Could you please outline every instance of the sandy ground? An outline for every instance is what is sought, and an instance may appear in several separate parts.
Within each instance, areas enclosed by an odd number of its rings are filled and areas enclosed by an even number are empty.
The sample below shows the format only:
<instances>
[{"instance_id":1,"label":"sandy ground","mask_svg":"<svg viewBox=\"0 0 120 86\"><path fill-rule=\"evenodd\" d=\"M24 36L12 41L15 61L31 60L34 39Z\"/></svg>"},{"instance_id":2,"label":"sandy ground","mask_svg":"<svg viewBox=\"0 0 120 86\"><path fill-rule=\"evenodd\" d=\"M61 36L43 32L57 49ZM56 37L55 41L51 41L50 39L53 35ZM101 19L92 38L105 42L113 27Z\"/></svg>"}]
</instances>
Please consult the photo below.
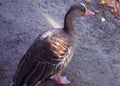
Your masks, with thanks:
<instances>
[{"instance_id":1,"label":"sandy ground","mask_svg":"<svg viewBox=\"0 0 120 86\"><path fill-rule=\"evenodd\" d=\"M87 5L88 8L92 10L96 10L100 11L100 16L95 16L78 18L75 22L75 26L77 30L79 35L79 39L77 47L77 49L71 62L68 67L63 73L63 75L67 75L67 77L73 82L69 85L64 85L67 86L120 86L120 21L114 18L114 14L110 12L108 8L103 6L99 5L99 0L90 0L93 2L89 5ZM77 3L84 2L84 0L0 0L0 86L9 86L10 83L18 65L19 61L29 47L37 36L45 31L50 29L62 27L65 13L74 3ZM53 81L48 80L46 83L39 85L42 86L56 86ZM106 18L106 22L101 22L100 17L102 17Z\"/></svg>"}]
</instances>

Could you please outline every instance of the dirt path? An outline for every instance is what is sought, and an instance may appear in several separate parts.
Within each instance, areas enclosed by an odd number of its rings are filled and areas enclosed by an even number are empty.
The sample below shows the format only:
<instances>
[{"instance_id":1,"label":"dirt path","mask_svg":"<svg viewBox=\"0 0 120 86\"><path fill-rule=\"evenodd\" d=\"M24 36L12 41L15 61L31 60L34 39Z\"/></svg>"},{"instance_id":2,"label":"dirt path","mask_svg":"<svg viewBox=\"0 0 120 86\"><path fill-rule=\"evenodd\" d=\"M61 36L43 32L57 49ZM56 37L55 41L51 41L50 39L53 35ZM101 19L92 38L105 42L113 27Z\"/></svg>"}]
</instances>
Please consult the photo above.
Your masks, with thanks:
<instances>
[{"instance_id":1,"label":"dirt path","mask_svg":"<svg viewBox=\"0 0 120 86\"><path fill-rule=\"evenodd\" d=\"M70 64L67 69L63 72L63 75L67 75L67 77L73 82L69 85L65 85L68 86L120 86L120 21L114 18L113 12L112 14L107 7L102 7L104 6L99 5L99 0L90 0L93 2L89 5L86 6L92 10L96 9L100 12L100 16L85 17L79 18L75 21L75 26L78 31L79 36L79 40L76 52ZM83 0L0 0L0 54L0 86L9 86L20 59L38 35L49 29L62 27L63 23L64 16L69 7L75 3L79 3L85 1ZM54 82L50 81L45 82L42 86L55 86ZM102 17L106 18L106 22L102 23L100 19Z\"/></svg>"}]
</instances>

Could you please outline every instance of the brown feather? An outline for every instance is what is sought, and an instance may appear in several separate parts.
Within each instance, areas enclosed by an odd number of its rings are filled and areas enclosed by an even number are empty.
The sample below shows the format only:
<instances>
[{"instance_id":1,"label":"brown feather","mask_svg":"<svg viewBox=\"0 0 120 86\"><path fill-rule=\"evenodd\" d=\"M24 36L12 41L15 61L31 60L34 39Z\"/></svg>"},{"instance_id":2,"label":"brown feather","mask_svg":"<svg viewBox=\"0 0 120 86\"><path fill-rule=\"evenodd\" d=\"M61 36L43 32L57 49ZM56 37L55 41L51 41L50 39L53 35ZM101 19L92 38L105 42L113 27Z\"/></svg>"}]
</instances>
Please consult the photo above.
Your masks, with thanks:
<instances>
[{"instance_id":1,"label":"brown feather","mask_svg":"<svg viewBox=\"0 0 120 86\"><path fill-rule=\"evenodd\" d=\"M52 40L50 40L49 45L50 43L50 47L54 54L59 58L63 58L63 57L65 54L69 46L68 40L67 40L63 38L56 38Z\"/></svg>"}]
</instances>

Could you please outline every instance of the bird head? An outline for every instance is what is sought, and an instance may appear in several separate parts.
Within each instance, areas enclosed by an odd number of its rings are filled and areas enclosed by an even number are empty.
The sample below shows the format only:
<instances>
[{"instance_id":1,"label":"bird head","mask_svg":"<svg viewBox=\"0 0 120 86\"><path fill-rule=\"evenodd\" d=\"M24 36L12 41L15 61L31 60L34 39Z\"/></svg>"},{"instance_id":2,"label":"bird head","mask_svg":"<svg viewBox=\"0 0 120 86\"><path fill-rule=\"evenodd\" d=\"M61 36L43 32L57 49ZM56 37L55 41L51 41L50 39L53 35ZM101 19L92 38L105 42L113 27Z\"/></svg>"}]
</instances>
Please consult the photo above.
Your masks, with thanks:
<instances>
[{"instance_id":1,"label":"bird head","mask_svg":"<svg viewBox=\"0 0 120 86\"><path fill-rule=\"evenodd\" d=\"M70 15L70 13L76 16L77 17L82 16L86 16L95 15L95 13L91 11L86 8L85 4L81 3L80 4L76 4L71 7L68 12Z\"/></svg>"}]
</instances>

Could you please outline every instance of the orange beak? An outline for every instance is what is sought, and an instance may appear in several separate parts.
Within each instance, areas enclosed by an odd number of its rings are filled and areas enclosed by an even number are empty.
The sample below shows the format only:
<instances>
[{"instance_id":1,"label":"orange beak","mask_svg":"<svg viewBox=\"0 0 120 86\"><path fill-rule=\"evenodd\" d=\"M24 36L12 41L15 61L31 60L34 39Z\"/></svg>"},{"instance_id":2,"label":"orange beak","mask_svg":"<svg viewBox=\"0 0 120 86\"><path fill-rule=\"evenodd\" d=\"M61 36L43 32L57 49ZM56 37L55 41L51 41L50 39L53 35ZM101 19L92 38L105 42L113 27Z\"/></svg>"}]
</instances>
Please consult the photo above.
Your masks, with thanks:
<instances>
[{"instance_id":1,"label":"orange beak","mask_svg":"<svg viewBox=\"0 0 120 86\"><path fill-rule=\"evenodd\" d=\"M95 13L89 10L87 10L85 14L85 16L95 15Z\"/></svg>"}]
</instances>

